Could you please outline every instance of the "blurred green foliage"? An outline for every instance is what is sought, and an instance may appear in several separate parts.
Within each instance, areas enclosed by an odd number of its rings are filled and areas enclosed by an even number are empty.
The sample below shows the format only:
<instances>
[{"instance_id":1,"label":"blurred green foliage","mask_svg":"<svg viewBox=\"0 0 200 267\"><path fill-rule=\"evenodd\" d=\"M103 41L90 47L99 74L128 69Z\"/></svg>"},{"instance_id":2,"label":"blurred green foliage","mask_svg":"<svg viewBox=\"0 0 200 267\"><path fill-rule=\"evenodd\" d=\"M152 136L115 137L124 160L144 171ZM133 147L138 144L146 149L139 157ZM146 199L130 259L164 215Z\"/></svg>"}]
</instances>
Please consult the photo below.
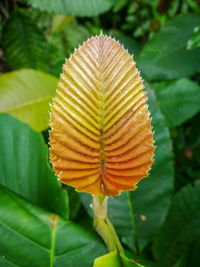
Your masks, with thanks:
<instances>
[{"instance_id":1,"label":"blurred green foliage","mask_svg":"<svg viewBox=\"0 0 200 267\"><path fill-rule=\"evenodd\" d=\"M135 260L144 266L161 266L192 267L200 266L199 250L200 246L200 32L200 0L194 0L20 0L1 0L0 5L0 113L0 203L0 266L45 266L92 266L95 258L107 253L105 246L92 228L92 213L90 196L86 194L79 194L74 190L57 182L48 161L48 146L49 103L55 94L57 82L66 58L88 38L102 32L120 41L134 58L146 85L156 144L155 159L149 178L142 181L135 192L123 193L118 197L109 200L108 214L126 251L126 256ZM109 266L123 266L111 253L95 261L96 267L111 262ZM137 266L137 263L124 258L124 266Z\"/></svg>"}]
</instances>

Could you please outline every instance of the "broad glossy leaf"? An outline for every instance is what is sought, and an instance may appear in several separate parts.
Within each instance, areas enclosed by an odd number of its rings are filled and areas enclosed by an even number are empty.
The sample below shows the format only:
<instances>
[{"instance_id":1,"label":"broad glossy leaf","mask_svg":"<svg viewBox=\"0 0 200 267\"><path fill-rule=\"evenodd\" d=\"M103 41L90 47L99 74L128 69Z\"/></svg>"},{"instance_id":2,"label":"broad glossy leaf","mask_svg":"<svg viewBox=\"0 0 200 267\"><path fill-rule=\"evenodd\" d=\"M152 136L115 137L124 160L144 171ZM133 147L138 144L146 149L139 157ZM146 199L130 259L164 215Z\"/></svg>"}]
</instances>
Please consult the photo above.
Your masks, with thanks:
<instances>
[{"instance_id":1,"label":"broad glossy leaf","mask_svg":"<svg viewBox=\"0 0 200 267\"><path fill-rule=\"evenodd\" d=\"M122 192L119 197L110 198L108 202L108 215L116 230L122 242L132 250L136 251L136 245L140 252L149 242L157 232L164 221L171 203L171 194L173 190L173 165L172 144L170 138L169 131L165 124L164 118L160 112L156 100L155 93L149 90L148 95L148 102L150 111L152 115L152 125L155 130L155 134L154 136L156 148L155 153L155 161L153 164L149 178L144 180L138 185L138 189L133 192ZM89 194L81 194L81 200L91 216L92 214L92 207L90 206L91 200Z\"/></svg>"},{"instance_id":2,"label":"broad glossy leaf","mask_svg":"<svg viewBox=\"0 0 200 267\"><path fill-rule=\"evenodd\" d=\"M137 245L140 251L150 242L161 226L163 224L171 203L171 196L173 191L174 179L174 164L172 144L168 128L165 126L165 122L163 117L156 103L156 99L155 95L153 91L149 91L148 96L149 101L148 102L150 111L152 115L152 125L155 132L155 143L156 147L155 154L155 161L152 167L149 178L141 182L138 188L135 192L130 192L131 199L135 221L135 236Z\"/></svg>"},{"instance_id":3,"label":"broad glossy leaf","mask_svg":"<svg viewBox=\"0 0 200 267\"><path fill-rule=\"evenodd\" d=\"M187 42L187 49L190 49L188 50L200 47L200 24L198 25L194 28L194 29L192 34Z\"/></svg>"},{"instance_id":4,"label":"broad glossy leaf","mask_svg":"<svg viewBox=\"0 0 200 267\"><path fill-rule=\"evenodd\" d=\"M65 185L64 189L65 187L66 189L68 194L69 200L69 218L70 220L74 220L76 217L80 217L81 216L82 218L81 214L79 214L80 209L81 205L80 197L80 193L77 193L73 187L67 186Z\"/></svg>"},{"instance_id":5,"label":"broad glossy leaf","mask_svg":"<svg viewBox=\"0 0 200 267\"><path fill-rule=\"evenodd\" d=\"M92 266L94 259L106 253L106 249L98 236L72 222L63 220L58 216L48 212L30 203L1 187L0 190L0 246L0 266L13 267L13 266L28 267L50 267L75 267Z\"/></svg>"},{"instance_id":6,"label":"broad glossy leaf","mask_svg":"<svg viewBox=\"0 0 200 267\"><path fill-rule=\"evenodd\" d=\"M166 120L167 125L170 127L174 127L179 125L196 114L196 113L200 111L200 86L196 85L198 84L187 79L180 79L180 80L169 82L165 82L153 83L150 87L155 91L160 108Z\"/></svg>"},{"instance_id":7,"label":"broad glossy leaf","mask_svg":"<svg viewBox=\"0 0 200 267\"><path fill-rule=\"evenodd\" d=\"M119 236L124 244L130 248L133 249L135 246L135 241L136 243L135 236L135 222L134 215L132 209L132 204L130 196L130 192L122 192L120 196L109 199L108 206L108 216L111 221L115 227Z\"/></svg>"},{"instance_id":8,"label":"broad glossy leaf","mask_svg":"<svg viewBox=\"0 0 200 267\"><path fill-rule=\"evenodd\" d=\"M91 193L95 195L119 195L120 191L125 190L132 190L136 188L136 184L143 178L148 176L148 172L153 160L153 134L151 128L151 123L146 103L147 99L142 80L131 56L123 48L119 43L107 36L101 35L90 39L85 43L68 59L63 67L63 73L61 74L57 92L52 106L51 121L50 143L51 147L51 161L58 177L60 181L67 184L75 187L78 191Z\"/></svg>"},{"instance_id":9,"label":"broad glossy leaf","mask_svg":"<svg viewBox=\"0 0 200 267\"><path fill-rule=\"evenodd\" d=\"M39 131L44 130L48 128L49 120L49 116L48 112L49 108L49 104L55 94L58 80L54 77L48 74L33 70L23 70L15 71L4 74L0 76L0 113L8 113L19 119L24 122L29 124L34 130Z\"/></svg>"},{"instance_id":10,"label":"broad glossy leaf","mask_svg":"<svg viewBox=\"0 0 200 267\"><path fill-rule=\"evenodd\" d=\"M138 65L141 70L143 75L149 80L170 80L177 79L183 77L188 77L200 71L200 49L196 49L190 51L186 49L186 43L191 34L193 29L196 25L200 23L200 14L189 14L178 16L169 21L161 28L160 32L156 33L152 39L146 44L140 56L138 63Z\"/></svg>"},{"instance_id":11,"label":"broad glossy leaf","mask_svg":"<svg viewBox=\"0 0 200 267\"><path fill-rule=\"evenodd\" d=\"M107 11L110 9L114 2L114 0L100 0L102 1L96 0L84 0L84 3L83 0L50 0L26 0L26 2L30 3L33 7L38 8L43 11L46 11L50 13L54 13L66 15L70 15L82 17L85 16L89 17L90 16L95 16L102 13Z\"/></svg>"},{"instance_id":12,"label":"broad glossy leaf","mask_svg":"<svg viewBox=\"0 0 200 267\"><path fill-rule=\"evenodd\" d=\"M18 9L10 15L3 27L2 36L2 42L1 42L4 54L9 65L13 69L27 68L31 68L45 71L48 69L49 53L49 47L47 42L43 33L36 25L34 21L32 21L30 17L25 10Z\"/></svg>"},{"instance_id":13,"label":"broad glossy leaf","mask_svg":"<svg viewBox=\"0 0 200 267\"><path fill-rule=\"evenodd\" d=\"M138 264L134 262L134 260L129 259L122 255L121 255L120 259L117 252L117 250L106 255L100 257L96 259L95 259L93 267L100 267L104 266L117 267L127 267L140 266L142 267L143 265Z\"/></svg>"},{"instance_id":14,"label":"broad glossy leaf","mask_svg":"<svg viewBox=\"0 0 200 267\"><path fill-rule=\"evenodd\" d=\"M200 238L200 189L196 187L188 186L183 188L174 196L171 207L165 222L158 235L154 243L153 250L155 258L160 260L164 265L171 266L177 262L177 261L186 250L193 240L196 240Z\"/></svg>"},{"instance_id":15,"label":"broad glossy leaf","mask_svg":"<svg viewBox=\"0 0 200 267\"><path fill-rule=\"evenodd\" d=\"M0 123L1 127L0 136L0 184L6 187L34 203L41 206L66 218L68 217L68 199L67 192L61 189L61 185L57 180L50 167L48 161L48 149L44 142L42 134L35 132L27 125L6 114L0 114Z\"/></svg>"}]
</instances>

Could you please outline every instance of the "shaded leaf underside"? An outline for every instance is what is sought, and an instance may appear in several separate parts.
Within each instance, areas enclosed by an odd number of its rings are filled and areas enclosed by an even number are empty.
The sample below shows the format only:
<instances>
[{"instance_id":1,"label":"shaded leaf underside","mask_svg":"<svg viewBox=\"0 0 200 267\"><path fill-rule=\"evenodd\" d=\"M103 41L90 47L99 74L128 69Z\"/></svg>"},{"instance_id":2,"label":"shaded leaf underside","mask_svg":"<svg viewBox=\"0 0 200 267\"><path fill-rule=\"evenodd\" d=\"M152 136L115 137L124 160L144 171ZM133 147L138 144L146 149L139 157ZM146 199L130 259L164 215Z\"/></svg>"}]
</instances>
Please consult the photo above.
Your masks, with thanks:
<instances>
[{"instance_id":1,"label":"shaded leaf underside","mask_svg":"<svg viewBox=\"0 0 200 267\"><path fill-rule=\"evenodd\" d=\"M61 74L57 92L52 108L50 141L51 145L51 160L54 168L61 182L74 186L80 191L88 192L97 195L118 195L121 190L134 190L137 182L148 175L149 169L153 161L153 134L151 130L151 123L146 103L147 98L145 93L143 84L132 58L123 48L119 43L107 36L101 35L90 39L71 56L66 62L63 68L63 73Z\"/></svg>"}]
</instances>

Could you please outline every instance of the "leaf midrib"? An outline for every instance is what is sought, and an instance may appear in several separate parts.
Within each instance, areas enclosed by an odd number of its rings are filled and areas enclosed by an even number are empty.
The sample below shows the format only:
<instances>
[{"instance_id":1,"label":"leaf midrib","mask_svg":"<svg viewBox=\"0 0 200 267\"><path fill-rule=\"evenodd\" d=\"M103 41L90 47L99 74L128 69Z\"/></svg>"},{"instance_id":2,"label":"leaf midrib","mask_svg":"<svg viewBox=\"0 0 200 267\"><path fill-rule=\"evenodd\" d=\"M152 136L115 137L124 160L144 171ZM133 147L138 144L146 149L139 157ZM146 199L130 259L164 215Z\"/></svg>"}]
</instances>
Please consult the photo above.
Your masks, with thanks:
<instances>
[{"instance_id":1,"label":"leaf midrib","mask_svg":"<svg viewBox=\"0 0 200 267\"><path fill-rule=\"evenodd\" d=\"M104 163L105 159L104 150L104 131L103 127L104 113L104 100L103 83L103 44L102 39L103 35L100 35L100 41L99 43L100 47L99 51L100 69L100 152L101 160L100 164L101 168L101 183L103 186L103 177L102 177L104 170Z\"/></svg>"},{"instance_id":2,"label":"leaf midrib","mask_svg":"<svg viewBox=\"0 0 200 267\"><path fill-rule=\"evenodd\" d=\"M51 222L52 231L51 240L50 258L50 267L53 267L54 263L55 242L56 233L58 221L58 219L57 215L53 215Z\"/></svg>"}]
</instances>

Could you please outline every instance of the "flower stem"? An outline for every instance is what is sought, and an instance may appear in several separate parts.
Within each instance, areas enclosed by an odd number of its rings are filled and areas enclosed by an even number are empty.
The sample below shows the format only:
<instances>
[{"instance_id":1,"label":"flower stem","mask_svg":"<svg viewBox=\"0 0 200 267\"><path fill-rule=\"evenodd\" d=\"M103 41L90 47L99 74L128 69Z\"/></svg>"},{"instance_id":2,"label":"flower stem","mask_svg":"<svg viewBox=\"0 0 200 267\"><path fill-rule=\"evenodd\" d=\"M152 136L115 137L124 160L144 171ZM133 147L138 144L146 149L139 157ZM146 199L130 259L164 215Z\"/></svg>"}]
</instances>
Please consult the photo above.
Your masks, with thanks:
<instances>
[{"instance_id":1,"label":"flower stem","mask_svg":"<svg viewBox=\"0 0 200 267\"><path fill-rule=\"evenodd\" d=\"M94 227L95 229L102 238L104 241L107 247L110 252L113 251L117 250L119 254L124 254L123 248L118 237L114 228L107 216L107 200L108 198L104 196L93 196L93 202L94 222Z\"/></svg>"}]
</instances>

